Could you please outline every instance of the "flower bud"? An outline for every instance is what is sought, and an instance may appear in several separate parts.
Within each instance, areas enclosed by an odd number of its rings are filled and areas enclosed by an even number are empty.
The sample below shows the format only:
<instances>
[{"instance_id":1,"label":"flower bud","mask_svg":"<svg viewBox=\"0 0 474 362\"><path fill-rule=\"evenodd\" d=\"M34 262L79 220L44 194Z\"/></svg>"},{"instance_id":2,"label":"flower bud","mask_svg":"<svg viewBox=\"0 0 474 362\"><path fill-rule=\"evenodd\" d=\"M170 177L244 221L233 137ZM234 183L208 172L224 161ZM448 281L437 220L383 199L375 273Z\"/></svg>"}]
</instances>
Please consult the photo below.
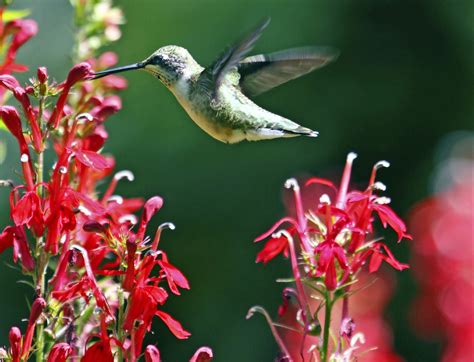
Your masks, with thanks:
<instances>
[{"instance_id":1,"label":"flower bud","mask_svg":"<svg viewBox=\"0 0 474 362\"><path fill-rule=\"evenodd\" d=\"M39 67L37 70L37 76L40 83L43 84L47 82L48 78L47 68L45 67Z\"/></svg>"}]
</instances>

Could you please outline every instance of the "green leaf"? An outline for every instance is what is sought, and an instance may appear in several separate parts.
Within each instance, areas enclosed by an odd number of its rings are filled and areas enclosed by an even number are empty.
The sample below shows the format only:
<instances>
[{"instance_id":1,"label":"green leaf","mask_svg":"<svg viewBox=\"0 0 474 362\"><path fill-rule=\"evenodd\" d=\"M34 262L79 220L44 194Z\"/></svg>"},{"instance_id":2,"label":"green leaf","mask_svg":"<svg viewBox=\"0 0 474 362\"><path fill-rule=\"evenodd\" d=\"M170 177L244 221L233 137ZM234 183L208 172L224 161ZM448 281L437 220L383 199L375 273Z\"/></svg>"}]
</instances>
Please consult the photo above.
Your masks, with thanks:
<instances>
[{"instance_id":1,"label":"green leaf","mask_svg":"<svg viewBox=\"0 0 474 362\"><path fill-rule=\"evenodd\" d=\"M3 130L7 131L7 128L2 119L0 119L0 131Z\"/></svg>"},{"instance_id":2,"label":"green leaf","mask_svg":"<svg viewBox=\"0 0 474 362\"><path fill-rule=\"evenodd\" d=\"M4 11L2 19L5 23L6 22L14 20L28 16L32 12L28 9L25 9L21 10L8 10Z\"/></svg>"}]
</instances>

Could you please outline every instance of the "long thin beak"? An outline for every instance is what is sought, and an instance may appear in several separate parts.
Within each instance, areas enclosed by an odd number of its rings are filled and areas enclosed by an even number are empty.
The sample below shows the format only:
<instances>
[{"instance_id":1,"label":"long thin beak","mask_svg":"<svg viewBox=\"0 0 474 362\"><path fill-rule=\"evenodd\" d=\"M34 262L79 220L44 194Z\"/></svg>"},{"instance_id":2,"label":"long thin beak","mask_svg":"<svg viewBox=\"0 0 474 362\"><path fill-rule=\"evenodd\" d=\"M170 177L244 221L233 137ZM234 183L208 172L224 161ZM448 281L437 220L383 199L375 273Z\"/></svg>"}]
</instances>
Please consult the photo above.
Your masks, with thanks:
<instances>
[{"instance_id":1,"label":"long thin beak","mask_svg":"<svg viewBox=\"0 0 474 362\"><path fill-rule=\"evenodd\" d=\"M106 76L112 74L123 72L131 70L141 69L145 67L147 63L139 62L141 63L137 63L119 67L109 69L94 73L93 77L91 78L92 80L101 78Z\"/></svg>"}]
</instances>

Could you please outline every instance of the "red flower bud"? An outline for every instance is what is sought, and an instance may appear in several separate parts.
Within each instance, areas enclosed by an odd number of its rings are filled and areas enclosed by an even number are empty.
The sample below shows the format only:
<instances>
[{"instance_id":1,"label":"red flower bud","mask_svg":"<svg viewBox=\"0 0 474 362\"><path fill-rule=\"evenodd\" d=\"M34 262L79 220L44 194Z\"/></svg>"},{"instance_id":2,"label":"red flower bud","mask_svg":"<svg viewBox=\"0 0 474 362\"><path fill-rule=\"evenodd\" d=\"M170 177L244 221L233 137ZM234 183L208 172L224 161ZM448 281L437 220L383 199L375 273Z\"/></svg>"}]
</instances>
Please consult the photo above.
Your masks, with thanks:
<instances>
[{"instance_id":1,"label":"red flower bud","mask_svg":"<svg viewBox=\"0 0 474 362\"><path fill-rule=\"evenodd\" d=\"M27 328L24 339L22 347L22 358L27 361L31 349L32 341L35 329L37 319L39 318L42 312L47 305L45 300L41 297L38 297L33 303L31 310Z\"/></svg>"},{"instance_id":2,"label":"red flower bud","mask_svg":"<svg viewBox=\"0 0 474 362\"><path fill-rule=\"evenodd\" d=\"M84 62L76 65L71 69L69 73L64 86L65 88L69 88L75 84L76 83L87 78L91 73L91 67L89 63Z\"/></svg>"},{"instance_id":3,"label":"red flower bud","mask_svg":"<svg viewBox=\"0 0 474 362\"><path fill-rule=\"evenodd\" d=\"M145 361L148 362L159 362L161 361L160 357L160 353L157 347L153 345L148 345L145 350Z\"/></svg>"},{"instance_id":4,"label":"red flower bud","mask_svg":"<svg viewBox=\"0 0 474 362\"><path fill-rule=\"evenodd\" d=\"M72 347L67 343L61 342L63 343L58 343L53 346L48 356L47 362L66 362L67 360L71 355L73 351Z\"/></svg>"},{"instance_id":5,"label":"red flower bud","mask_svg":"<svg viewBox=\"0 0 474 362\"><path fill-rule=\"evenodd\" d=\"M13 327L10 329L9 336L10 347L12 358L12 362L20 362L20 357L21 339L22 337L21 332L18 327Z\"/></svg>"},{"instance_id":6,"label":"red flower bud","mask_svg":"<svg viewBox=\"0 0 474 362\"><path fill-rule=\"evenodd\" d=\"M48 74L47 69L46 67L39 67L37 70L37 75L39 82L43 84L44 83L46 82L48 78Z\"/></svg>"}]
</instances>

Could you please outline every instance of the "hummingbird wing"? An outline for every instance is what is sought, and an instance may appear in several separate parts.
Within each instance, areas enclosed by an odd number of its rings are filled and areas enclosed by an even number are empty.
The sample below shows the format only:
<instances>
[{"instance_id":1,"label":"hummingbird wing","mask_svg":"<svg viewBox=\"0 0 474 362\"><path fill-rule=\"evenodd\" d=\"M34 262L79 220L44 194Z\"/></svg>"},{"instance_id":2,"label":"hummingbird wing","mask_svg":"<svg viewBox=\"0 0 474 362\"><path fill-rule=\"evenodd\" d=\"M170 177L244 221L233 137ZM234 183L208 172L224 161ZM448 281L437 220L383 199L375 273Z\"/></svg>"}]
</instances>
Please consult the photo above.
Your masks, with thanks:
<instances>
[{"instance_id":1,"label":"hummingbird wing","mask_svg":"<svg viewBox=\"0 0 474 362\"><path fill-rule=\"evenodd\" d=\"M290 80L294 79L323 66L336 59L339 53L337 50L327 47L300 47L276 52L268 54L262 54L248 57L240 61L238 65L238 70L241 76L240 81L241 88L244 93L251 96L256 96Z\"/></svg>"},{"instance_id":2,"label":"hummingbird wing","mask_svg":"<svg viewBox=\"0 0 474 362\"><path fill-rule=\"evenodd\" d=\"M237 66L242 59L249 53L258 39L261 35L263 31L269 24L271 19L267 18L258 25L253 31L231 47L217 58L213 63L202 72L199 81L200 85L212 90L213 99L215 97L219 88L220 87L225 76L232 67Z\"/></svg>"}]
</instances>

